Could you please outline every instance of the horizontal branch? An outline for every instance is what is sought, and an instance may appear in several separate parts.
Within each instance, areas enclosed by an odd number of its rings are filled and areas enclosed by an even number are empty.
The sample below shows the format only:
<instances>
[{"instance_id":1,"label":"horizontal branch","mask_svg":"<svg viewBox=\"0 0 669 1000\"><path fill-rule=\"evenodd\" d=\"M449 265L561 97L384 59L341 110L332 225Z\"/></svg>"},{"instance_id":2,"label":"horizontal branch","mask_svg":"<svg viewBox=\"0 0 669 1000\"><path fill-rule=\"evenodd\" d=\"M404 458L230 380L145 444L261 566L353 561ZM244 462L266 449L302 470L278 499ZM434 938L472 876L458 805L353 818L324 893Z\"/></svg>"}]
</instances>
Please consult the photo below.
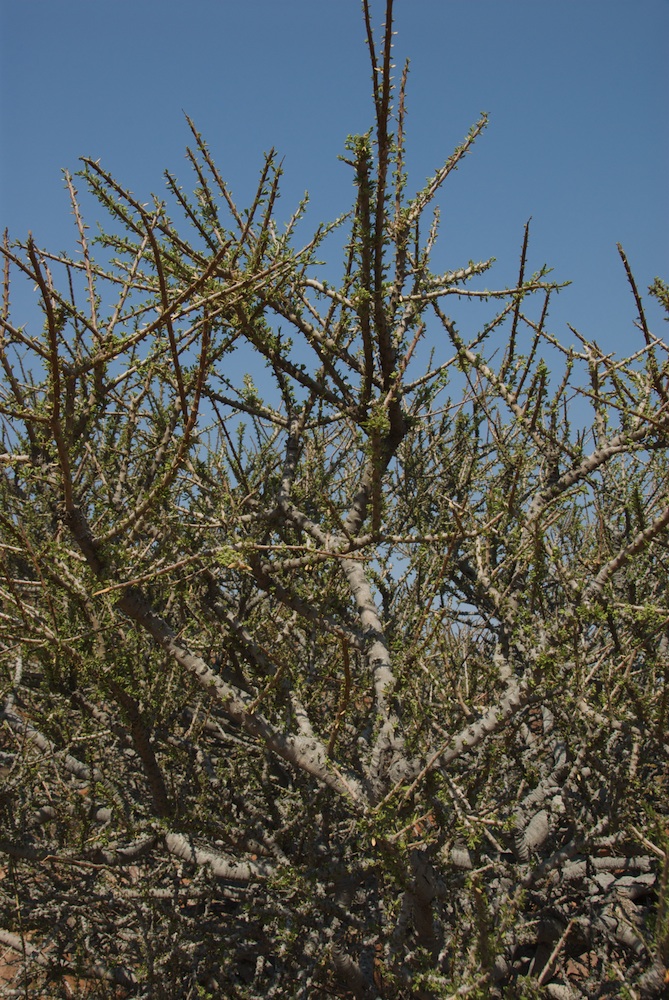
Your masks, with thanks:
<instances>
[{"instance_id":1,"label":"horizontal branch","mask_svg":"<svg viewBox=\"0 0 669 1000\"><path fill-rule=\"evenodd\" d=\"M257 879L267 877L273 873L275 867L262 862L239 862L228 859L219 854L203 848L196 847L190 838L178 833L173 832L164 834L164 842L167 849L171 854L189 863L199 866L207 865L217 877L233 882L245 884Z\"/></svg>"},{"instance_id":2,"label":"horizontal branch","mask_svg":"<svg viewBox=\"0 0 669 1000\"><path fill-rule=\"evenodd\" d=\"M127 989L132 989L137 986L137 981L133 973L128 969L119 966L108 968L100 963L95 963L81 967L78 962L71 964L63 963L62 959L49 948L41 948L25 937L0 928L0 943L22 955L20 962L26 961L37 965L42 968L51 969L57 962L60 978L69 972L79 977L93 978L109 982ZM7 962L5 956L5 968L11 968L11 962Z\"/></svg>"}]
</instances>

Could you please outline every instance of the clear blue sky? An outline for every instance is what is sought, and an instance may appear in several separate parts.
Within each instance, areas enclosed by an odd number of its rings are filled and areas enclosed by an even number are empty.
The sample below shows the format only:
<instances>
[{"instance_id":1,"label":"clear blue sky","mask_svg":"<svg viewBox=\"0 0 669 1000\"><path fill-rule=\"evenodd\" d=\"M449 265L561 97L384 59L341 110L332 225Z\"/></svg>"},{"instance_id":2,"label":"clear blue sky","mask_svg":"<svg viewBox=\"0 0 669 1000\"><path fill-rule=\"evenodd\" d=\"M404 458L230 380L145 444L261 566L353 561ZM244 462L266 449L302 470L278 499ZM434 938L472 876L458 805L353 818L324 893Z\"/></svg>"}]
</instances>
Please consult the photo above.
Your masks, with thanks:
<instances>
[{"instance_id":1,"label":"clear blue sky","mask_svg":"<svg viewBox=\"0 0 669 1000\"><path fill-rule=\"evenodd\" d=\"M523 224L533 216L532 269L548 262L556 278L574 281L551 313L553 330L571 342L566 320L610 350L632 350L634 310L614 244L622 241L642 288L669 270L669 127L669 0L396 0L396 64L411 59L408 99L409 170L417 188L461 140L482 109L490 113L491 126L441 195L442 233L438 262L445 270L494 255L499 263L484 284L494 287L515 277ZM76 170L79 155L95 157L143 200L162 188L164 167L177 174L186 188L194 187L183 154L189 135L182 112L186 111L202 131L242 207L251 194L264 151L274 145L286 160L281 208L286 218L305 189L310 191L313 226L349 207L353 196L350 169L336 160L348 133L365 131L372 122L369 73L359 0L0 0L0 225L17 238L31 230L38 244L75 251L75 239L60 170ZM666 336L667 328L651 308L656 333Z\"/></svg>"}]
</instances>

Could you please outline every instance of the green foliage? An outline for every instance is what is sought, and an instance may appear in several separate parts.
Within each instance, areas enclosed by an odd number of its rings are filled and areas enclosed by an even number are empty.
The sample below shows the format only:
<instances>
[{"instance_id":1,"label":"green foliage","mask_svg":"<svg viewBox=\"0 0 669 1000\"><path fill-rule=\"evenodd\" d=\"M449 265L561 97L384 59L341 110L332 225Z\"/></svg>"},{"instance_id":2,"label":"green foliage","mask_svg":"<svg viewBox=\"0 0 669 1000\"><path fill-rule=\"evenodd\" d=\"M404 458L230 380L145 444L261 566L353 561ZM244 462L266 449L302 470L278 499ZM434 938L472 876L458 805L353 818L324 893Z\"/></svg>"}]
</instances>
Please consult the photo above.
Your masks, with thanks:
<instances>
[{"instance_id":1,"label":"green foliage","mask_svg":"<svg viewBox=\"0 0 669 1000\"><path fill-rule=\"evenodd\" d=\"M390 16L377 53L365 3L375 86L375 128L347 140L344 157L355 187L352 212L299 245L294 234L305 203L283 229L275 217L281 169L273 152L266 157L251 206L239 211L193 123L194 198L166 174L170 202L140 203L95 162L86 159L81 176L110 218L92 247L85 241L75 186L67 179L83 253L70 258L7 239L0 386L0 673L2 685L0 848L13 872L12 886L0 878L0 904L9 946L38 949L25 983L46 996L67 968L132 996L279 996L484 997L540 997L549 974L564 986L574 963L597 954L596 978L624 969L640 989L654 962L667 965L666 852L669 677L667 345L644 328L628 359L603 356L593 342L565 348L544 323L556 286L543 266L527 279L528 230L517 285L497 292L478 287L492 260L437 274L430 266L438 220L425 224L440 189L486 127L485 115L422 190L410 197L404 164L403 87L392 110ZM46 326L36 337L12 319L10 289L22 275L36 288ZM320 276L328 234L349 225L340 282ZM449 300L479 303L459 330L446 308ZM632 906L636 939L617 925L619 896ZM574 400L591 407L591 427L573 416ZM565 936L545 976L541 955ZM426 364L416 349L422 339L434 346ZM664 303L667 287L658 278L650 292Z\"/></svg>"}]
</instances>

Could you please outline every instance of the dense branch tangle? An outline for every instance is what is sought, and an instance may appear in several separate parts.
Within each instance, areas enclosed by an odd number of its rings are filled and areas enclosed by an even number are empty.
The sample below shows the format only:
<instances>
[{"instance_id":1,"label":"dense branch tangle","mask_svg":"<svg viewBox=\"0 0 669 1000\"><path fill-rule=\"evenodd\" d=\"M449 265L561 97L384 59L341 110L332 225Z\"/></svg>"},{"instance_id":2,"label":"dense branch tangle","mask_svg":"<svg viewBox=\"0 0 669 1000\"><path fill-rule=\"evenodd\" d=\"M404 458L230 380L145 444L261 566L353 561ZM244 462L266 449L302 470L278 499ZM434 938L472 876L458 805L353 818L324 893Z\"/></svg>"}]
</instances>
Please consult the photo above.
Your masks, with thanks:
<instances>
[{"instance_id":1,"label":"dense branch tangle","mask_svg":"<svg viewBox=\"0 0 669 1000\"><path fill-rule=\"evenodd\" d=\"M655 875L666 854L669 604L667 589L667 348L649 328L627 258L622 258L640 318L641 338L631 358L615 360L587 342L566 350L545 326L553 286L542 269L528 278L529 230L525 230L517 286L493 291L480 287L491 261L432 272L438 220L426 218L442 186L485 128L484 116L419 194L408 196L404 171L404 75L394 95L391 58L392 2L379 45L364 3L375 90L375 127L346 146L356 196L352 211L301 247L294 239L305 205L282 228L275 213L281 167L268 155L250 209L240 212L193 123L194 200L167 174L170 204L188 220L186 235L158 198L147 208L94 161L84 160L83 180L110 215L106 235L90 243L73 179L67 177L80 249L72 258L5 238L1 392L0 647L4 693L2 724L2 905L8 943L31 938L23 958L26 984L57 960L38 943L55 934L63 966L147 995L183 996L183 981L231 996L314 995L446 996L462 986L501 991L528 972L539 985L565 986L568 958L597 952L597 976L624 966L648 990L667 964L666 904ZM11 318L12 281L32 281L45 319L42 333ZM615 885L633 884L639 920L657 908L656 931L622 933ZM330 285L316 263L333 229L349 227L341 281ZM464 299L489 310L475 329ZM606 862L616 877L593 881Z\"/></svg>"}]
</instances>

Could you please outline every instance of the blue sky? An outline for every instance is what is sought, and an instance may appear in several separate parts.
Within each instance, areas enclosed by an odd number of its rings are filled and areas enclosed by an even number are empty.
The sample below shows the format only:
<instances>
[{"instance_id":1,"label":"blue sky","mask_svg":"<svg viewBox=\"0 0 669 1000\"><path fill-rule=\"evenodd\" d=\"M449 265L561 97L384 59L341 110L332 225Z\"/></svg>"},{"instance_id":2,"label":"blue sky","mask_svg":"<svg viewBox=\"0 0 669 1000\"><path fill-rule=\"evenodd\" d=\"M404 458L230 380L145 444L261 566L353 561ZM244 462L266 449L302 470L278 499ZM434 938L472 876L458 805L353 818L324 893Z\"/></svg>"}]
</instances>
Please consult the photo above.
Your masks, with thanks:
<instances>
[{"instance_id":1,"label":"blue sky","mask_svg":"<svg viewBox=\"0 0 669 1000\"><path fill-rule=\"evenodd\" d=\"M396 0L396 64L411 58L408 103L409 180L417 189L461 140L483 109L491 115L490 127L441 195L442 235L436 265L445 270L494 255L499 263L483 283L492 288L515 278L524 222L532 215L531 270L548 263L558 280L573 280L551 313L551 329L568 342L567 320L607 350L633 351L635 310L614 244L623 243L641 288L669 270L669 125L669 0ZM252 194L264 151L274 145L285 160L281 212L287 218L306 189L310 194L313 227L348 208L353 198L350 169L337 160L348 134L367 130L372 121L370 77L359 0L8 0L0 0L0 225L18 238L32 231L38 244L74 252L76 240L60 170L76 170L80 154L98 159L142 200L163 189L162 170L169 168L188 190L194 186L183 154L190 137L182 112L192 116L242 207ZM657 310L648 307L657 333L667 335ZM382 3L376 2L377 24L382 18Z\"/></svg>"}]
</instances>

